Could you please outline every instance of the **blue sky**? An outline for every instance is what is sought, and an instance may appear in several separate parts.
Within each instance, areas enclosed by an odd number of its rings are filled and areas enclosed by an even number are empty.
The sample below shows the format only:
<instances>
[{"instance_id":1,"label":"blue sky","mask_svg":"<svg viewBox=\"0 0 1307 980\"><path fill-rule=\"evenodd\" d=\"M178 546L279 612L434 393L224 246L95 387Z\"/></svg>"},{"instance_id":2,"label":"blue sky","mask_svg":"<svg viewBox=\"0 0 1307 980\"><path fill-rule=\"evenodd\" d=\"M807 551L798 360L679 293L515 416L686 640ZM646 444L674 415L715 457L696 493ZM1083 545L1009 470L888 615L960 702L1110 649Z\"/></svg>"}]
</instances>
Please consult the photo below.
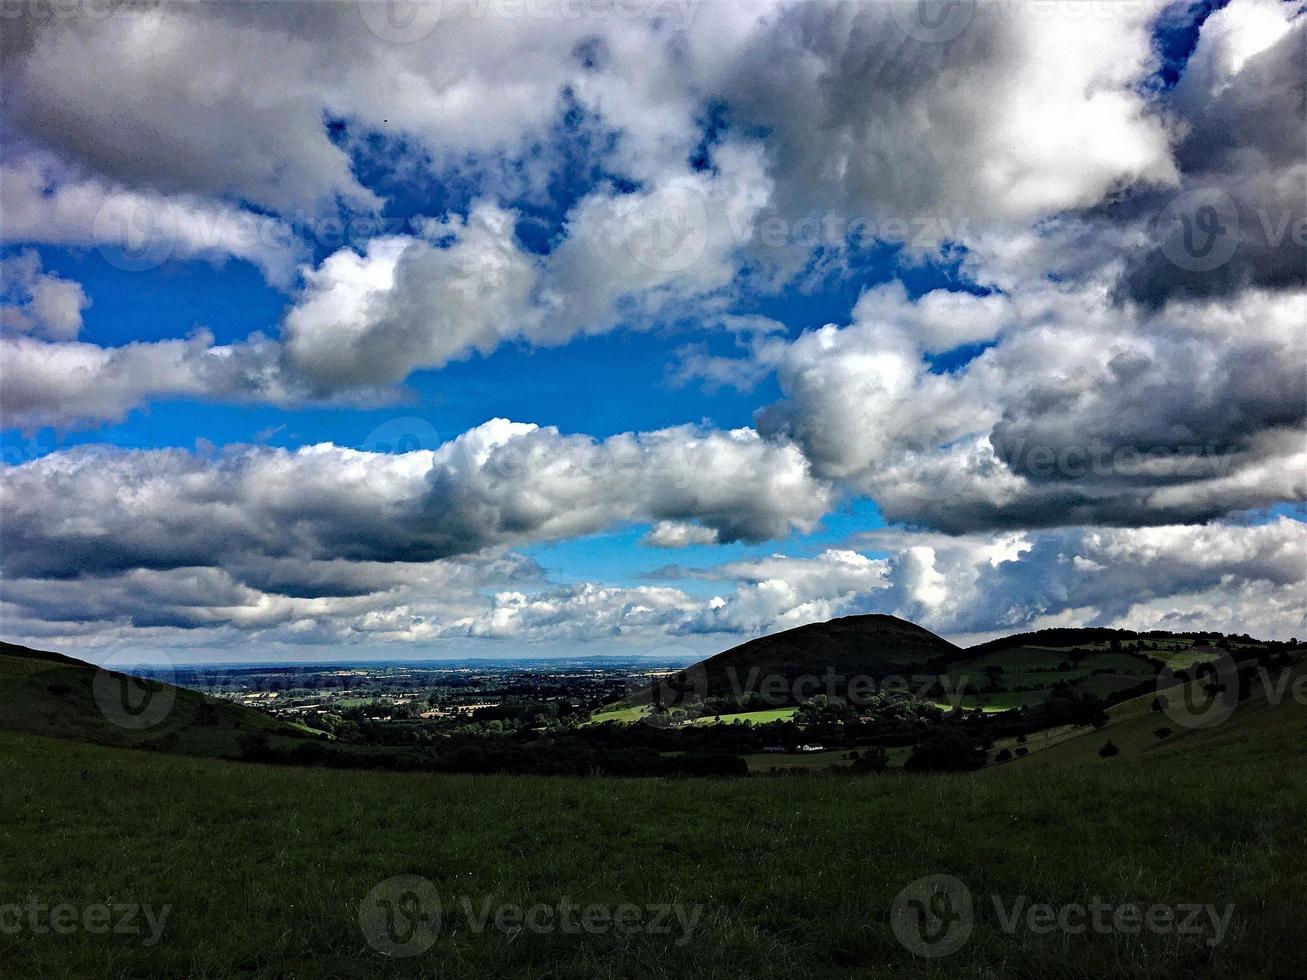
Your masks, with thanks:
<instances>
[{"instance_id":1,"label":"blue sky","mask_svg":"<svg viewBox=\"0 0 1307 980\"><path fill-rule=\"evenodd\" d=\"M1303 161L1259 123L1293 106L1292 50L1303 29L1302 4L1268 0L1047 8L961 4L936 21L915 6L650 4L621 15L568 17L562 0L522 17L500 7L421 6L399 27L365 4L306 6L303 24L229 5L53 24L22 21L4 117L3 430L8 537L0 617L11 637L109 654L231 658L639 650L680 643L708 649L834 614L893 611L960 640L1067 622L1161 627L1193 619L1270 635L1302 630L1302 606L1285 598L1302 563L1301 359L1302 241L1269 235L1260 214L1295 228ZM1200 257L1178 253L1171 226L1220 212L1226 236Z\"/></svg>"}]
</instances>

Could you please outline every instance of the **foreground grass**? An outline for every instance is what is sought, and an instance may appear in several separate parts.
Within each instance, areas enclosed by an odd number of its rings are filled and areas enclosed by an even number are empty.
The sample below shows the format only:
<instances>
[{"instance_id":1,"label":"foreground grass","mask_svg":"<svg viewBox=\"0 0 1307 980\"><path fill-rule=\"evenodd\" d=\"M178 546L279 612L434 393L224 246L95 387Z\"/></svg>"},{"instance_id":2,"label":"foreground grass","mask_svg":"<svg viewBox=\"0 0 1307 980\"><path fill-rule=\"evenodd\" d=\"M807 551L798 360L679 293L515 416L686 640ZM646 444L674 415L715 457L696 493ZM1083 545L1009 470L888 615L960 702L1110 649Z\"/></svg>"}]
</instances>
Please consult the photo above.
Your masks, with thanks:
<instances>
[{"instance_id":1,"label":"foreground grass","mask_svg":"<svg viewBox=\"0 0 1307 980\"><path fill-rule=\"evenodd\" d=\"M162 940L147 948L140 937L0 932L0 974L16 977L730 977L849 976L882 977L1287 977L1300 975L1307 860L1300 837L1307 818L1303 731L1268 727L1258 738L1205 742L1200 752L1122 756L1101 765L939 777L814 777L681 781L447 776L285 769L100 747L29 735L0 734L0 770L6 801L0 840L0 902L138 902L173 908ZM1200 936L1003 933L990 895L1040 902L1232 903L1235 911L1225 940L1213 949ZM555 934L471 930L456 914L458 896L482 903L677 903L702 910L693 935ZM975 895L976 928L963 949L937 960L915 958L896 939L889 920L892 903L905 884L927 874L956 874ZM406 872L432 880L445 901L441 935L428 952L410 959L387 959L366 945L359 926L359 905L378 882Z\"/></svg>"}]
</instances>

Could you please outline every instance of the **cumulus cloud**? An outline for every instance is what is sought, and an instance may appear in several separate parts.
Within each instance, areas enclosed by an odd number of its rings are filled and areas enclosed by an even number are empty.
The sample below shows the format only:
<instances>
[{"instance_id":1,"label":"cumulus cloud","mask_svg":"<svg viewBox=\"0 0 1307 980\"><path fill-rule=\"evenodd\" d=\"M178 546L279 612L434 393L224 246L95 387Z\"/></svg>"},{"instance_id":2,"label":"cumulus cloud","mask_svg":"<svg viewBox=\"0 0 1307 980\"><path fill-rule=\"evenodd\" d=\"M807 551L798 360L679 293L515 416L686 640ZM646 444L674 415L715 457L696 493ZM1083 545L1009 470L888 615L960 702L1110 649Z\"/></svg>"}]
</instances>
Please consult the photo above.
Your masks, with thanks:
<instances>
[{"instance_id":1,"label":"cumulus cloud","mask_svg":"<svg viewBox=\"0 0 1307 980\"><path fill-rule=\"evenodd\" d=\"M0 163L0 241L98 247L109 263L128 272L144 272L158 267L170 259L247 260L260 268L268 280L281 287L289 284L308 251L290 226L284 221L187 193L165 194L152 189L137 189L79 175L47 155L29 153Z\"/></svg>"},{"instance_id":2,"label":"cumulus cloud","mask_svg":"<svg viewBox=\"0 0 1307 980\"><path fill-rule=\"evenodd\" d=\"M129 343L113 348L77 341L45 342L26 336L0 336L0 360L4 367L4 383L0 388L0 410L7 426L29 431L47 426L65 428L88 422L118 421L145 400L188 396L285 403L299 396L286 388L278 364L277 346L257 336L234 345L214 345L212 333L201 329L187 339Z\"/></svg>"},{"instance_id":3,"label":"cumulus cloud","mask_svg":"<svg viewBox=\"0 0 1307 980\"><path fill-rule=\"evenodd\" d=\"M1304 4L1260 0L1239 0L1207 17L1194 50L1167 106L1182 120L1183 133L1175 152L1182 175L1183 193L1164 202L1146 198L1139 205L1157 211L1145 242L1131 252L1122 280L1122 294L1153 307L1173 298L1227 295L1247 287L1300 290L1307 284L1307 170L1303 134L1307 127L1307 24Z\"/></svg>"},{"instance_id":4,"label":"cumulus cloud","mask_svg":"<svg viewBox=\"0 0 1307 980\"><path fill-rule=\"evenodd\" d=\"M453 2L421 9L403 26L367 6L202 4L92 18L20 18L6 51L13 94L6 118L25 140L58 156L23 155L6 165L6 234L15 240L114 245L133 263L231 255L258 263L272 281L289 286L302 251L290 228L327 208L374 209L382 202L354 176L349 150L368 133L384 135L435 176L483 175L487 196L467 211L429 222L423 235L385 236L338 251L311 268L281 327L283 348L256 385L232 384L218 371L209 388L189 383L138 385L134 402L189 393L210 397L376 397L408 375L512 341L556 345L580 335L674 320L723 323L740 271L794 270L811 249L790 235L777 250L757 230L770 212L793 224L816 209L871 222L871 237L889 237L884 220L955 217L948 227L913 235L922 249L950 239L972 243L998 227L1014 234L1042 215L1092 207L1120 188L1175 184L1170 126L1141 84L1155 65L1148 31L1158 5L1132 4L1076 12L1002 4L966 5L962 21L934 29L907 4L708 5L586 17L544 5L516 17L501 9ZM528 198L551 171L537 156L566 104L610 134L594 162L625 179L598 185L572 205L548 254L529 254L516 237L516 213L494 196L513 192L490 174L519 173ZM927 351L986 339L1000 328L1004 301L960 302L941 294L920 304L917 335ZM125 384L102 413L29 407L30 419L65 424L118 419L133 400ZM733 129L703 147L705 111L727 105ZM106 360L122 354L47 350L43 358ZM1199 46L1208 75L1235 70ZM93 404L94 392L67 392L72 401ZM333 140L330 120L342 121L349 135Z\"/></svg>"},{"instance_id":5,"label":"cumulus cloud","mask_svg":"<svg viewBox=\"0 0 1307 980\"><path fill-rule=\"evenodd\" d=\"M453 239L441 248L422 239L403 236L371 240L362 256L347 248L328 257L319 268L307 273L304 293L286 317L283 332L288 364L313 385L328 390L391 384L403 380L415 367L436 367L475 351L488 352L506 338L521 335L529 328L526 318L538 270L535 262L514 240L514 216L491 204L476 206L467 219L432 223L428 229L433 236Z\"/></svg>"},{"instance_id":6,"label":"cumulus cloud","mask_svg":"<svg viewBox=\"0 0 1307 980\"><path fill-rule=\"evenodd\" d=\"M676 628L681 633L725 633L757 635L865 610L871 594L886 587L887 563L848 550L828 550L813 559L800 559L779 555L727 564L702 573L702 577L734 581L737 587L728 596L715 598Z\"/></svg>"},{"instance_id":7,"label":"cumulus cloud","mask_svg":"<svg viewBox=\"0 0 1307 980\"><path fill-rule=\"evenodd\" d=\"M601 442L527 424L494 419L435 449L393 454L360 452L325 444L290 451L265 447L233 447L212 458L180 450L123 451L102 447L55 453L4 471L5 555L0 559L7 574L64 577L141 568L168 569L264 558L369 561L427 561L477 552L491 546L582 535L622 523L649 520L698 521L725 541L765 539L812 527L829 505L829 489L808 474L805 460L793 446L764 442L752 430L702 431L689 427L615 436Z\"/></svg>"},{"instance_id":8,"label":"cumulus cloud","mask_svg":"<svg viewBox=\"0 0 1307 980\"><path fill-rule=\"evenodd\" d=\"M17 333L36 333L55 340L76 337L82 327L82 311L91 303L80 284L43 271L40 256L30 250L25 250L12 257L0 260L0 328Z\"/></svg>"},{"instance_id":9,"label":"cumulus cloud","mask_svg":"<svg viewBox=\"0 0 1307 980\"><path fill-rule=\"evenodd\" d=\"M1306 620L1299 597L1307 580L1307 523L1285 517L1257 524L1170 525L1146 528L1075 528L1053 531L956 537L875 531L859 538L864 547L893 551L891 578L894 583L877 605L914 615L918 621L950 635L981 638L1051 625L1093 625L1143 629L1211 629L1285 638L1301 633Z\"/></svg>"},{"instance_id":10,"label":"cumulus cloud","mask_svg":"<svg viewBox=\"0 0 1307 980\"><path fill-rule=\"evenodd\" d=\"M1172 184L1176 178L1165 120L1151 110L1138 84L1154 66L1149 24L1161 4L1114 4L1091 6L978 3L942 9L934 26L919 3L791 4L754 41L733 79L727 99L772 130L781 192L790 213L834 208L876 223L892 217L904 222L927 216L950 221L924 236L925 245L943 236L963 239L993 223L1023 223L1043 214L1094 205L1112 190L1129 183Z\"/></svg>"},{"instance_id":11,"label":"cumulus cloud","mask_svg":"<svg viewBox=\"0 0 1307 980\"><path fill-rule=\"evenodd\" d=\"M1303 4L1236 0L1208 16L1174 87L1160 85L1152 31L1163 4L953 4L928 23L918 3L721 3L563 16L564 5L499 6L446 1L401 24L376 4L180 4L81 18L11 17L3 39L8 153L0 163L4 242L94 248L119 270L149 272L172 260L249 261L290 298L284 319L243 340L217 344L211 333L104 347L78 339L88 296L24 251L3 259L0 412L16 428L109 423L156 399L195 398L288 405L389 398L408 375L511 344L559 345L588 334L686 323L735 331L750 356L733 360L686 347L680 375L747 390L774 372L781 394L750 431L688 426L600 439L496 419L436 448L388 456L323 445L290 450L235 446L212 454L96 448L57 453L3 472L5 627L25 635L224 639L254 631L282 642L748 635L851 612L893 611L960 637L1045 624L1196 625L1274 635L1301 631L1301 523L1234 524L1231 514L1307 498L1306 338ZM671 586L551 582L510 547L647 523L646 545L669 548L774 539L808 531L842 495L872 497L887 520L922 530L881 532L866 550L747 560L684 576L724 583L711 601ZM744 298L838 270L853 240L907 242L903 261L947 259L970 284L918 293L894 281L865 290L848 320L792 337L748 313ZM387 203L369 180L388 166L450 189L452 204L410 230L311 255L300 236L319 219L378 214ZM552 201L557 174L574 171L561 135L583 126L591 140L576 197ZM528 241L519 226L545 202L559 206L546 242Z\"/></svg>"},{"instance_id":12,"label":"cumulus cloud","mask_svg":"<svg viewBox=\"0 0 1307 980\"><path fill-rule=\"evenodd\" d=\"M490 202L475 203L466 219L455 217L424 222L424 237L398 236L371 240L363 254L343 248L306 275L306 287L285 319L283 331L289 368L315 388L330 391L397 383L416 369L438 367L473 353L488 354L505 341L522 340L537 345L559 345L579 335L605 332L620 324L639 329L652 325L655 314L686 310L729 283L736 269L735 254L745 236L735 231L752 223L770 193L759 147L719 147L717 172L670 179L650 189L621 194L607 188L583 197L566 216L566 238L544 259L527 253L515 236L516 214Z\"/></svg>"},{"instance_id":13,"label":"cumulus cloud","mask_svg":"<svg viewBox=\"0 0 1307 980\"><path fill-rule=\"evenodd\" d=\"M668 548L683 548L695 545L706 545L718 543L718 536L715 529L695 524L673 521L659 521L654 524L641 542L653 547Z\"/></svg>"},{"instance_id":14,"label":"cumulus cloud","mask_svg":"<svg viewBox=\"0 0 1307 980\"><path fill-rule=\"evenodd\" d=\"M953 531L1084 523L1134 524L1205 520L1233 511L1300 499L1307 493L1304 441L1307 395L1302 370L1307 293L1251 292L1229 300L1173 304L1157 314L1114 306L1106 299L1111 283L1091 280L1082 283L1031 285L1009 296L930 293L912 302L898 286L882 287L864 294L848 327L827 326L790 342L771 340L757 347L756 358L775 367L786 398L758 414L762 433L790 438L802 447L818 476L839 481L875 499L890 519ZM937 371L928 355L941 346L940 335L988 342L989 349L951 371Z\"/></svg>"}]
</instances>

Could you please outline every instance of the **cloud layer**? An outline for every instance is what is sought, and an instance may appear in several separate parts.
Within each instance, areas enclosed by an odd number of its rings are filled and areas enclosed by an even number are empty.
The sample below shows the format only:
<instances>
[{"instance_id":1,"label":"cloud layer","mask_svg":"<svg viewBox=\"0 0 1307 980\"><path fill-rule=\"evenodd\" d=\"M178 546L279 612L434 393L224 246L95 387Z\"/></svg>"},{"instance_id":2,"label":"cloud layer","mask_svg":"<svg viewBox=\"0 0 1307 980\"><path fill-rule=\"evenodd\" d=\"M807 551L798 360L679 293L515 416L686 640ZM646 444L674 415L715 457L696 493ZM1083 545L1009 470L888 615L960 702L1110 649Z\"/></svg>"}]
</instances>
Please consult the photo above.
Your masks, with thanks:
<instances>
[{"instance_id":1,"label":"cloud layer","mask_svg":"<svg viewBox=\"0 0 1307 980\"><path fill-rule=\"evenodd\" d=\"M1235 0L1217 10L1161 2L1060 4L776 3L517 4L447 0L396 13L385 3L119 5L96 16L7 18L0 53L7 100L0 116L0 408L6 429L113 427L153 404L179 400L280 409L374 405L402 397L407 380L508 346L557 347L616 330L675 337L678 381L761 391L752 429L693 424L598 438L500 418L491 392L480 425L441 446L391 454L335 446L60 450L2 471L2 619L8 634L82 642L330 644L512 639L565 643L740 637L852 612L892 611L959 638L1069 622L1302 634L1306 542L1296 506L1307 499L1307 15L1302 2ZM251 265L285 307L253 334L212 324L170 337L146 325L114 345L95 329L104 300L195 262ZM553 575L515 549L602 533L633 527L652 566L673 549L686 563L645 577ZM817 543L821 520L842 504L868 499L891 528ZM800 333L787 319L833 282L849 297L832 323ZM93 252L116 278L75 282L56 259ZM1164 52L1159 35L1201 21L1188 53Z\"/></svg>"}]
</instances>

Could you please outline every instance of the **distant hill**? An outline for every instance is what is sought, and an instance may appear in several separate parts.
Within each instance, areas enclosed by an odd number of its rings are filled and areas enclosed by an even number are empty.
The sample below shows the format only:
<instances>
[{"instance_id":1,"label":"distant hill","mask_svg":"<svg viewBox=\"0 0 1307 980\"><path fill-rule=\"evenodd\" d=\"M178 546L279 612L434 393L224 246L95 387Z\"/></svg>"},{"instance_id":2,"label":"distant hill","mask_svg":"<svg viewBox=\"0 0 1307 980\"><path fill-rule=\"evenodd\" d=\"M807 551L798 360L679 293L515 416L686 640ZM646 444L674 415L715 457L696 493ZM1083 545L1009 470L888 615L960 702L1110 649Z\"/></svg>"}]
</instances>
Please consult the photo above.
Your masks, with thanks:
<instances>
[{"instance_id":1,"label":"distant hill","mask_svg":"<svg viewBox=\"0 0 1307 980\"><path fill-rule=\"evenodd\" d=\"M742 698L758 693L770 705L794 704L817 694L844 694L850 678L879 683L892 676L912 681L938 674L941 683L920 688L926 697L964 707L996 710L1043 702L1060 687L1117 701L1148 685L1159 670L1215 659L1224 649L1240 660L1288 645L1204 631L1181 633L1094 628L1053 628L1002 637L964 649L911 622L888 615L860 615L802 626L740 644L701 662L672 673L625 699L628 705L686 706L702 698Z\"/></svg>"},{"instance_id":2,"label":"distant hill","mask_svg":"<svg viewBox=\"0 0 1307 980\"><path fill-rule=\"evenodd\" d=\"M199 756L238 757L241 736L260 733L271 737L300 738L304 733L257 711L158 681L146 680L107 670L63 655L0 641L0 730L79 739L105 745L148 748Z\"/></svg>"},{"instance_id":3,"label":"distant hill","mask_svg":"<svg viewBox=\"0 0 1307 980\"><path fill-rule=\"evenodd\" d=\"M889 615L859 615L806 625L749 641L673 674L654 687L638 693L630 700L640 704L655 699L665 704L695 697L726 697L760 693L760 685L770 683L791 688L805 679L817 679L821 686L806 691L807 696L827 692L826 676L834 677L837 692L852 678L869 678L878 682L892 675L904 676L942 671L949 663L966 655L962 649L926 629L905 620Z\"/></svg>"}]
</instances>

